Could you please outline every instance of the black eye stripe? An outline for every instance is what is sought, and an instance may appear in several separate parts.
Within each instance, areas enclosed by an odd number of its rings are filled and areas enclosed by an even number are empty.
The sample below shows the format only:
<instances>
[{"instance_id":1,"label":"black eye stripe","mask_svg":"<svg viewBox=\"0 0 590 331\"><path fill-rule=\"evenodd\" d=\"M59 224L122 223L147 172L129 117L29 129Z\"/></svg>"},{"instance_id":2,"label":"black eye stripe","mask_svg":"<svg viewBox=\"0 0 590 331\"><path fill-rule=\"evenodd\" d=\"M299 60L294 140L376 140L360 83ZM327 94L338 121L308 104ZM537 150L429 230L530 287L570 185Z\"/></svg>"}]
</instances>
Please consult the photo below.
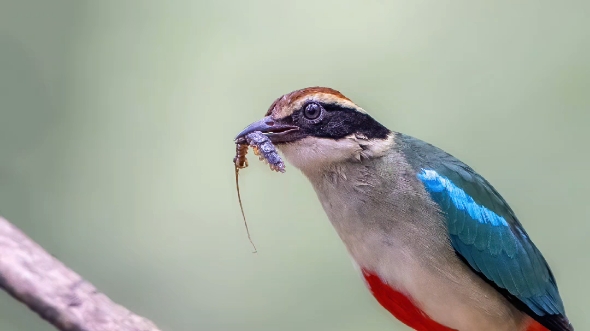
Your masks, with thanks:
<instances>
[{"instance_id":1,"label":"black eye stripe","mask_svg":"<svg viewBox=\"0 0 590 331\"><path fill-rule=\"evenodd\" d=\"M301 118L305 118L305 109L309 104L304 105L300 110L293 114L292 120L301 126L301 133L306 136L313 136L323 138L340 139L355 133L359 133L370 139L385 139L391 131L372 118L370 115L360 112L353 108L345 107L335 104L319 103L325 111L320 121L302 121Z\"/></svg>"},{"instance_id":2,"label":"black eye stripe","mask_svg":"<svg viewBox=\"0 0 590 331\"><path fill-rule=\"evenodd\" d=\"M353 112L358 113L358 112L355 108L347 107L342 106L333 104L323 104L323 106L325 110L330 112L345 111Z\"/></svg>"}]
</instances>

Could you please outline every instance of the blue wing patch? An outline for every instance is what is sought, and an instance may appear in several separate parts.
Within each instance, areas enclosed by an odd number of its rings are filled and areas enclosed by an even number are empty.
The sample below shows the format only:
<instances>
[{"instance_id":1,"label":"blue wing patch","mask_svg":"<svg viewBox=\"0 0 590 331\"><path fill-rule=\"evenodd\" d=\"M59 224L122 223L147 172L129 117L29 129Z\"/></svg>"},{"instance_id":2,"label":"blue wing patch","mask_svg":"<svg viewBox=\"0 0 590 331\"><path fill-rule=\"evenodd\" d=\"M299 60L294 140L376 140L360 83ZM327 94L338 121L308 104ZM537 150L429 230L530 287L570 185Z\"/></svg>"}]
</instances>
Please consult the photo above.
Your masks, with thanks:
<instances>
[{"instance_id":1,"label":"blue wing patch","mask_svg":"<svg viewBox=\"0 0 590 331\"><path fill-rule=\"evenodd\" d=\"M423 182L431 193L441 193L445 190L456 209L467 212L472 219L480 223L495 226L508 226L508 224L503 217L500 216L483 206L478 205L474 200L461 189L456 186L448 179L439 175L435 170L424 170L418 174L418 178Z\"/></svg>"},{"instance_id":2,"label":"blue wing patch","mask_svg":"<svg viewBox=\"0 0 590 331\"><path fill-rule=\"evenodd\" d=\"M503 200L487 196L491 192L496 192L490 187L477 187L488 183L475 173L455 174L445 169L448 176L453 175L454 181L432 169L422 168L417 176L445 216L451 241L454 248L470 265L475 270L481 273L498 286L507 290L539 316L565 314L563 305L554 278L544 259L515 218L511 217L512 212ZM477 192L480 196L472 196L467 192ZM479 201L489 201L487 206Z\"/></svg>"}]
</instances>

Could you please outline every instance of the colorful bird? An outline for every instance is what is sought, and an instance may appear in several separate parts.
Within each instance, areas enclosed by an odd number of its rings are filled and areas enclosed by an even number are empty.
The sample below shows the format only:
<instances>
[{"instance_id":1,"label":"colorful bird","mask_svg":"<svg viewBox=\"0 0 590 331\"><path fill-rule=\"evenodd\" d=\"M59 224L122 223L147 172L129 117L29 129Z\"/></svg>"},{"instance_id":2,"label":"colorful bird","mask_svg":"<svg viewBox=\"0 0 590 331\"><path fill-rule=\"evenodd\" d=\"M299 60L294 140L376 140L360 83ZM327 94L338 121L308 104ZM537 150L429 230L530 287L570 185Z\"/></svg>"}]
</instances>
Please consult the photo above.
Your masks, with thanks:
<instances>
[{"instance_id":1,"label":"colorful bird","mask_svg":"<svg viewBox=\"0 0 590 331\"><path fill-rule=\"evenodd\" d=\"M293 166L301 170L311 183L330 221L352 257L368 287L378 302L404 324L418 331L516 331L569 331L573 329L566 315L555 279L546 261L524 229L511 208L489 182L467 165L435 146L401 133L391 131L338 91L323 87L312 87L295 91L278 98L270 107L264 118L251 124L237 138L255 131L263 132Z\"/></svg>"}]
</instances>

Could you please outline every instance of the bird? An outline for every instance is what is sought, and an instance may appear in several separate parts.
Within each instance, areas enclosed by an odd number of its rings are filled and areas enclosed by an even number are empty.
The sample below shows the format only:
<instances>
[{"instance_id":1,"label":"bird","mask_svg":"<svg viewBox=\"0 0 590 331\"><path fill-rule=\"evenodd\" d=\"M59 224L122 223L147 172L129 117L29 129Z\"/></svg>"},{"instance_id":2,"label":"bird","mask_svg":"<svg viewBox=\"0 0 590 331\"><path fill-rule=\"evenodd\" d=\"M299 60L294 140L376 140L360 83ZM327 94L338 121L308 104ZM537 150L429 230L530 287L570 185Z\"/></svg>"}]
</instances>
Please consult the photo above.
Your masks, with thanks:
<instances>
[{"instance_id":1,"label":"bird","mask_svg":"<svg viewBox=\"0 0 590 331\"><path fill-rule=\"evenodd\" d=\"M316 86L293 91L276 99L262 118L247 126L236 139L258 130L267 136L289 163L299 170L310 182L329 220L345 247L367 288L380 305L406 326L419 331L570 331L574 329L566 315L555 278L547 262L506 201L494 187L471 167L438 147L414 137L389 129L340 92L332 88Z\"/></svg>"}]
</instances>

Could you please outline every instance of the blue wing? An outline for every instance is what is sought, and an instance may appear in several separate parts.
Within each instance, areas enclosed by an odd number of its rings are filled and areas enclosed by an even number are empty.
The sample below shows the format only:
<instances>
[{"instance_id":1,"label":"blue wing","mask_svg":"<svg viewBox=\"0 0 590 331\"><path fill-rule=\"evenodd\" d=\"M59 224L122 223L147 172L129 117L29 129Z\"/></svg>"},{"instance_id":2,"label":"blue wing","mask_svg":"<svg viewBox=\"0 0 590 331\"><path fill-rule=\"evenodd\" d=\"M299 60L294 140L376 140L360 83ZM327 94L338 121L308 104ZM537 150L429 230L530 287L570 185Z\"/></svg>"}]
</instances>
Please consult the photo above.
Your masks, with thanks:
<instances>
[{"instance_id":1,"label":"blue wing","mask_svg":"<svg viewBox=\"0 0 590 331\"><path fill-rule=\"evenodd\" d=\"M402 135L399 142L409 162L417 172L417 176L445 216L452 245L458 255L476 272L494 286L520 309L524 310L541 323L552 330L573 330L566 317L563 304L553 275L543 256L530 239L508 204L489 183L472 169L449 154L431 145L411 137Z\"/></svg>"}]
</instances>

